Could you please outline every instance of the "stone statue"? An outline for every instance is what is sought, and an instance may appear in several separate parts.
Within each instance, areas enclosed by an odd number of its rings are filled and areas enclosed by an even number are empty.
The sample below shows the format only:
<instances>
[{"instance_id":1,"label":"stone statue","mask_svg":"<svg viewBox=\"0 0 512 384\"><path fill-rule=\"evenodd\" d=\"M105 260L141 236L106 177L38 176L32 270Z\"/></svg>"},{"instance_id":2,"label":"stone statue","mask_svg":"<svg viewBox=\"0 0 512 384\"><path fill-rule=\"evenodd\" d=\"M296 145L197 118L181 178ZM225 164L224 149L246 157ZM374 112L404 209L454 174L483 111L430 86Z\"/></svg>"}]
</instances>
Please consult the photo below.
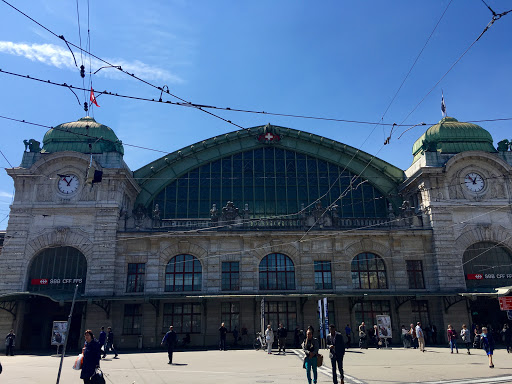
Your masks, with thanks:
<instances>
[{"instance_id":1,"label":"stone statue","mask_svg":"<svg viewBox=\"0 0 512 384\"><path fill-rule=\"evenodd\" d=\"M512 144L509 140L505 139L498 142L498 145L497 150L501 152L504 152L509 150L511 144Z\"/></svg>"},{"instance_id":2,"label":"stone statue","mask_svg":"<svg viewBox=\"0 0 512 384\"><path fill-rule=\"evenodd\" d=\"M25 153L29 148L29 152L40 152L41 150L40 146L40 142L36 140L32 139L28 140L23 140L23 142L25 146Z\"/></svg>"},{"instance_id":3,"label":"stone statue","mask_svg":"<svg viewBox=\"0 0 512 384\"><path fill-rule=\"evenodd\" d=\"M219 212L217 208L215 202L212 206L212 208L210 211L210 218L212 223L217 223L219 218Z\"/></svg>"}]
</instances>

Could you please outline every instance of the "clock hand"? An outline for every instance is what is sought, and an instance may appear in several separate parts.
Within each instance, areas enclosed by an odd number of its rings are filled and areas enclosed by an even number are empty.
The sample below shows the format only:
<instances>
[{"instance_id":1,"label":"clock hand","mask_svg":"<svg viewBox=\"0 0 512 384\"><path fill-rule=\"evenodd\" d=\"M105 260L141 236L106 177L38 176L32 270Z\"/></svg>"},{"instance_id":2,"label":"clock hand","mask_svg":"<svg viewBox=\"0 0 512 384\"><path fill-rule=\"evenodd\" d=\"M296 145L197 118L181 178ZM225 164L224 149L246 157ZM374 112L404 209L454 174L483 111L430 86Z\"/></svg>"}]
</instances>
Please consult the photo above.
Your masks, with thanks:
<instances>
[{"instance_id":1,"label":"clock hand","mask_svg":"<svg viewBox=\"0 0 512 384\"><path fill-rule=\"evenodd\" d=\"M67 180L65 180L67 184L67 186L70 186L70 182L71 183L73 179L72 177L68 183Z\"/></svg>"},{"instance_id":2,"label":"clock hand","mask_svg":"<svg viewBox=\"0 0 512 384\"><path fill-rule=\"evenodd\" d=\"M68 176L65 177L62 177L62 180L67 183L66 177Z\"/></svg>"}]
</instances>

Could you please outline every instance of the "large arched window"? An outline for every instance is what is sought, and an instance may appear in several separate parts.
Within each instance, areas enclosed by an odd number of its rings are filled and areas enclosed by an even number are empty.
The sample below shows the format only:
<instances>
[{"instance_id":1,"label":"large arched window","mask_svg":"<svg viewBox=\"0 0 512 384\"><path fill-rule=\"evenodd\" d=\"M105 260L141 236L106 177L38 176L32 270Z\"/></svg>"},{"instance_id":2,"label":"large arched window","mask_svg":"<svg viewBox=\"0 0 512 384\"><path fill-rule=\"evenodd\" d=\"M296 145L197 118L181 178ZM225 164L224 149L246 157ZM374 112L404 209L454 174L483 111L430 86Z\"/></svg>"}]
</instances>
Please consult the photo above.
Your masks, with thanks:
<instances>
[{"instance_id":1,"label":"large arched window","mask_svg":"<svg viewBox=\"0 0 512 384\"><path fill-rule=\"evenodd\" d=\"M177 255L170 260L166 267L165 278L165 291L168 292L197 291L201 291L202 281L202 268L198 259L191 255Z\"/></svg>"},{"instance_id":2,"label":"large arched window","mask_svg":"<svg viewBox=\"0 0 512 384\"><path fill-rule=\"evenodd\" d=\"M352 261L351 271L352 277L353 287L360 289L383 289L387 288L387 281L385 264L380 257L372 253L360 253Z\"/></svg>"},{"instance_id":3,"label":"large arched window","mask_svg":"<svg viewBox=\"0 0 512 384\"><path fill-rule=\"evenodd\" d=\"M295 289L295 284L294 265L292 260L286 255L278 253L273 253L264 257L260 263L259 268L259 286L261 290L291 290Z\"/></svg>"},{"instance_id":4,"label":"large arched window","mask_svg":"<svg viewBox=\"0 0 512 384\"><path fill-rule=\"evenodd\" d=\"M78 283L78 292L83 293L85 288L87 269L87 261L84 255L76 248L66 246L60 247L48 248L40 252L33 260L30 266L28 282L28 291L34 292L53 291L73 291Z\"/></svg>"},{"instance_id":5,"label":"large arched window","mask_svg":"<svg viewBox=\"0 0 512 384\"><path fill-rule=\"evenodd\" d=\"M387 218L387 201L379 190L369 183L362 183L363 179L348 170L343 166L287 149L275 148L270 146L239 153L224 157L191 170L168 184L154 199L150 206L152 210L158 204L162 219L197 218L210 218L210 211L214 203L219 210L230 200L241 210L247 204L251 218L267 217L273 215L292 215L300 212L302 205L308 206L320 199L324 208L336 202L334 209L340 218Z\"/></svg>"},{"instance_id":6,"label":"large arched window","mask_svg":"<svg viewBox=\"0 0 512 384\"><path fill-rule=\"evenodd\" d=\"M466 282L467 289L484 288L494 288L512 285L512 254L507 247L491 242L479 242L468 247L464 253L463 258L464 271Z\"/></svg>"}]
</instances>

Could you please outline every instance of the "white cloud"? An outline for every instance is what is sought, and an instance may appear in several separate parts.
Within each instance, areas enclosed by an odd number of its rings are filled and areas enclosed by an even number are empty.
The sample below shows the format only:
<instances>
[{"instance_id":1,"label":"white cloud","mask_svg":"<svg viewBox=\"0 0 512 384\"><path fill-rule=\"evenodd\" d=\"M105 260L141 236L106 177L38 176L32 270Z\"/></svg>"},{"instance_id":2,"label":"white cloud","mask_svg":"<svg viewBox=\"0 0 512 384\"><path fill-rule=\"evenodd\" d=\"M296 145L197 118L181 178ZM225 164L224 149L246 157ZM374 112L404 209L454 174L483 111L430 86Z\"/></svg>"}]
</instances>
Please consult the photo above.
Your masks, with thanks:
<instances>
[{"instance_id":1,"label":"white cloud","mask_svg":"<svg viewBox=\"0 0 512 384\"><path fill-rule=\"evenodd\" d=\"M2 191L0 191L0 197L6 197L12 199L13 195L10 193Z\"/></svg>"},{"instance_id":2,"label":"white cloud","mask_svg":"<svg viewBox=\"0 0 512 384\"><path fill-rule=\"evenodd\" d=\"M51 44L33 44L17 43L6 41L0 41L0 52L12 55L21 56L31 60L36 61L59 68L65 68L75 70L75 66L72 54L67 48ZM184 81L179 76L175 75L164 69L149 65L137 60L131 62L123 59L103 59L115 65L120 65L124 70L144 79L150 81L158 80L173 83L181 83ZM114 69L103 69L96 75L112 78L122 78L127 76ZM92 60L92 71L95 71L106 64L94 58ZM80 55L80 51L76 51L74 56L78 59Z\"/></svg>"}]
</instances>

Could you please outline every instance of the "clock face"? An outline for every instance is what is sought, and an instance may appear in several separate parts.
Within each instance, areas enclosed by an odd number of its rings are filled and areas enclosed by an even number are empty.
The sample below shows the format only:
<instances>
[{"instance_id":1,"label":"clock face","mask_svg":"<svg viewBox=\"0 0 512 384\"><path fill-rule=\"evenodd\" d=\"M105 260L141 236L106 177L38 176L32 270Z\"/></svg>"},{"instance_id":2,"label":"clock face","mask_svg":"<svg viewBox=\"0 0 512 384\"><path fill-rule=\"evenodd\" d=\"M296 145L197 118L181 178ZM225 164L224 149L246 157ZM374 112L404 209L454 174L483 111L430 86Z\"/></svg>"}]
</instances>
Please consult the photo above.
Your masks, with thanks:
<instances>
[{"instance_id":1,"label":"clock face","mask_svg":"<svg viewBox=\"0 0 512 384\"><path fill-rule=\"evenodd\" d=\"M464 181L465 185L469 191L474 192L479 192L483 190L485 185L485 183L483 177L477 173L472 172L470 173L469 173L465 176Z\"/></svg>"},{"instance_id":2,"label":"clock face","mask_svg":"<svg viewBox=\"0 0 512 384\"><path fill-rule=\"evenodd\" d=\"M61 175L59 176L58 187L59 191L64 194L72 194L78 189L79 183L77 176L73 175Z\"/></svg>"}]
</instances>

